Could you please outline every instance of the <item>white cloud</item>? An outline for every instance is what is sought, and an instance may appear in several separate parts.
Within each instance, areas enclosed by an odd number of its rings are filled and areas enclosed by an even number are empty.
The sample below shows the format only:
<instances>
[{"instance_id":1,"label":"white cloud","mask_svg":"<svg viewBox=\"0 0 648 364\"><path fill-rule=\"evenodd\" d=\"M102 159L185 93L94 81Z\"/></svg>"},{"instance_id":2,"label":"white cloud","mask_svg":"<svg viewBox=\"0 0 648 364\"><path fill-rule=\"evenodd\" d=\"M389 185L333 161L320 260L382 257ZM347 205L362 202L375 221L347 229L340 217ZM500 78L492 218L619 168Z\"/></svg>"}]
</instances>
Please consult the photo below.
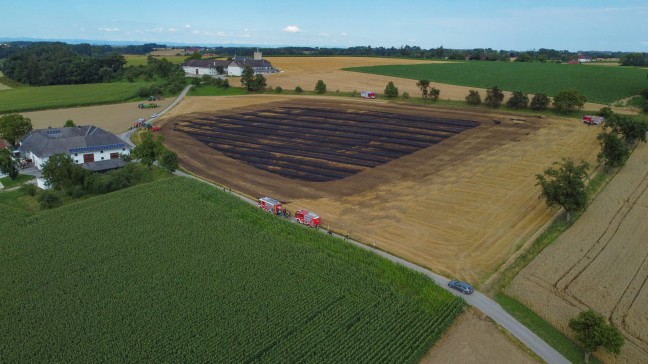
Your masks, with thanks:
<instances>
[{"instance_id":1,"label":"white cloud","mask_svg":"<svg viewBox=\"0 0 648 364\"><path fill-rule=\"evenodd\" d=\"M345 36L349 35L347 34L349 33L343 32L341 33L340 34L340 35Z\"/></svg>"},{"instance_id":2,"label":"white cloud","mask_svg":"<svg viewBox=\"0 0 648 364\"><path fill-rule=\"evenodd\" d=\"M177 29L172 27L171 27L166 30L169 32L177 32Z\"/></svg>"},{"instance_id":3,"label":"white cloud","mask_svg":"<svg viewBox=\"0 0 648 364\"><path fill-rule=\"evenodd\" d=\"M332 35L329 33L319 33L320 36L323 36L328 37Z\"/></svg>"},{"instance_id":4,"label":"white cloud","mask_svg":"<svg viewBox=\"0 0 648 364\"><path fill-rule=\"evenodd\" d=\"M157 27L159 28L148 29L150 30L145 30L145 32L147 32L160 33L164 31L165 30L161 27Z\"/></svg>"},{"instance_id":5,"label":"white cloud","mask_svg":"<svg viewBox=\"0 0 648 364\"><path fill-rule=\"evenodd\" d=\"M232 35L231 33L227 33L222 31L218 31L216 34L217 36L222 37L227 37Z\"/></svg>"},{"instance_id":6,"label":"white cloud","mask_svg":"<svg viewBox=\"0 0 648 364\"><path fill-rule=\"evenodd\" d=\"M284 32L296 33L301 32L301 29L297 26L293 25L289 25L284 28L283 29Z\"/></svg>"},{"instance_id":7,"label":"white cloud","mask_svg":"<svg viewBox=\"0 0 648 364\"><path fill-rule=\"evenodd\" d=\"M188 24L184 26L186 27L184 28L192 28L192 26Z\"/></svg>"},{"instance_id":8,"label":"white cloud","mask_svg":"<svg viewBox=\"0 0 648 364\"><path fill-rule=\"evenodd\" d=\"M648 45L648 41L641 41L640 43L643 45Z\"/></svg>"},{"instance_id":9,"label":"white cloud","mask_svg":"<svg viewBox=\"0 0 648 364\"><path fill-rule=\"evenodd\" d=\"M103 28L99 28L99 31L110 32L118 32L119 30L119 28L105 28L101 27Z\"/></svg>"}]
</instances>

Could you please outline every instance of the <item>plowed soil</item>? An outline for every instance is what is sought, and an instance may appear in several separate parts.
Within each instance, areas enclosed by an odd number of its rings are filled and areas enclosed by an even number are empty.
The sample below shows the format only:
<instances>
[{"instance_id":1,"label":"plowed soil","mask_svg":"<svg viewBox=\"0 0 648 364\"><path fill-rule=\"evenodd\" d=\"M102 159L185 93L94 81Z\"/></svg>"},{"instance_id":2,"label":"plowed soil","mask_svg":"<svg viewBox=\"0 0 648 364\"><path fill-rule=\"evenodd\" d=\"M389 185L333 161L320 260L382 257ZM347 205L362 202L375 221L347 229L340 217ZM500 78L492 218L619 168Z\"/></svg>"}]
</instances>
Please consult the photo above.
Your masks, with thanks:
<instances>
[{"instance_id":1,"label":"plowed soil","mask_svg":"<svg viewBox=\"0 0 648 364\"><path fill-rule=\"evenodd\" d=\"M603 353L598 353L606 362L645 363L648 359L648 238L648 224L646 220L648 212L648 147L645 143L641 143L623 168L606 187L574 225L530 263L513 281L508 290L510 294L523 302L569 336L568 320L589 307L604 315L621 331L627 340L618 359Z\"/></svg>"},{"instance_id":2,"label":"plowed soil","mask_svg":"<svg viewBox=\"0 0 648 364\"><path fill-rule=\"evenodd\" d=\"M534 176L562 157L594 161L598 147L595 138L600 129L585 126L574 119L524 119L480 110L476 112L409 106L365 100L258 95L247 97L189 97L163 121L162 133L169 147L177 152L182 166L191 172L255 197L268 195L283 201L290 210L308 208L322 215L324 226L413 261L447 276L457 276L476 283L486 278L553 214L537 197L539 193ZM339 110L353 114L400 114L402 119L413 117L476 121L479 125L441 141L380 165L365 168L345 178L321 182L312 182L286 177L232 158L173 126L193 119L205 122L237 118L246 113L261 115L268 110L278 110L286 108ZM222 135L237 136L235 129L229 129ZM362 126L368 135L376 130L370 126ZM313 144L315 154L326 143Z\"/></svg>"}]
</instances>

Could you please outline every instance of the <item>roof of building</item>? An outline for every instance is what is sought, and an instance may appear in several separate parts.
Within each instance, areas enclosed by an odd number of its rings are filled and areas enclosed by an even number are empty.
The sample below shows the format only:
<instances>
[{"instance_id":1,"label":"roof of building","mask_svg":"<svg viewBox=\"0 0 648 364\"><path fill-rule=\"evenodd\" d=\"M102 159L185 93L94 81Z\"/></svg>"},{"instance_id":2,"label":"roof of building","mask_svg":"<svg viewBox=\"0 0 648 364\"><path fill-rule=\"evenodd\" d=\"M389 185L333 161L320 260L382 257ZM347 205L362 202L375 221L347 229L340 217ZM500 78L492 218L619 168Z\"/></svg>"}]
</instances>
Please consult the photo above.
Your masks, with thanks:
<instances>
[{"instance_id":1,"label":"roof of building","mask_svg":"<svg viewBox=\"0 0 648 364\"><path fill-rule=\"evenodd\" d=\"M256 68L272 68L272 67L271 63L266 60L258 60L248 59L240 60L242 59L238 59L233 62L235 63L240 67L251 66L249 67Z\"/></svg>"},{"instance_id":2,"label":"roof of building","mask_svg":"<svg viewBox=\"0 0 648 364\"><path fill-rule=\"evenodd\" d=\"M128 145L117 136L100 128L88 125L89 126L81 126L43 129L35 130L21 139L18 150L24 153L31 152L38 157L43 158L60 153L82 153L87 151L119 149L126 148L131 149Z\"/></svg>"},{"instance_id":3,"label":"roof of building","mask_svg":"<svg viewBox=\"0 0 648 364\"><path fill-rule=\"evenodd\" d=\"M216 60L210 59L212 60L191 60L183 63L182 66L192 67L205 68L214 68L218 66L220 66L224 68L228 66L232 61L226 60Z\"/></svg>"},{"instance_id":4,"label":"roof of building","mask_svg":"<svg viewBox=\"0 0 648 364\"><path fill-rule=\"evenodd\" d=\"M85 169L90 170L95 172L111 170L123 167L126 165L126 162L120 158L112 159L98 161L87 163L83 163L82 166Z\"/></svg>"}]
</instances>

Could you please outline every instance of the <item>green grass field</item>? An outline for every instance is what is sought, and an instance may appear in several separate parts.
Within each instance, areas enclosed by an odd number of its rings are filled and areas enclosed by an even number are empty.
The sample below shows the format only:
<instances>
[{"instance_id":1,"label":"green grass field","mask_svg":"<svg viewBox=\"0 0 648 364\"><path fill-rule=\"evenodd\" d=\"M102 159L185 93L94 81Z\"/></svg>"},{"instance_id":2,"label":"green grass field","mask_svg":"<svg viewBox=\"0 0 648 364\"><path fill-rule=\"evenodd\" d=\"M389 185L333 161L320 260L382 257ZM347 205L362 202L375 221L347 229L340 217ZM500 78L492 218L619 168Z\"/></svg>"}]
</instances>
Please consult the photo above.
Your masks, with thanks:
<instances>
[{"instance_id":1,"label":"green grass field","mask_svg":"<svg viewBox=\"0 0 648 364\"><path fill-rule=\"evenodd\" d=\"M638 94L641 89L648 88L648 80L645 70L629 67L590 67L581 65L530 63L484 62L453 62L438 64L396 65L348 68L345 70L405 78L414 80L427 79L435 82L484 88L496 86L509 91L523 91L529 93L545 93L551 96L558 94L562 90L573 88L580 90L591 102L608 104L627 97Z\"/></svg>"},{"instance_id":2,"label":"green grass field","mask_svg":"<svg viewBox=\"0 0 648 364\"><path fill-rule=\"evenodd\" d=\"M126 63L125 67L134 66L147 65L147 55L125 55ZM187 56L165 56L163 57L155 57L158 58L165 58L170 62L174 64L182 64L186 60Z\"/></svg>"},{"instance_id":3,"label":"green grass field","mask_svg":"<svg viewBox=\"0 0 648 364\"><path fill-rule=\"evenodd\" d=\"M0 266L0 353L4 362L283 362L416 363L465 306L463 301L433 284L428 278L329 236L274 217L226 193L195 181L177 177L141 185L35 214L15 209L0 209L0 231L7 232L0 241L3 262Z\"/></svg>"},{"instance_id":4,"label":"green grass field","mask_svg":"<svg viewBox=\"0 0 648 364\"><path fill-rule=\"evenodd\" d=\"M24 87L0 91L0 114L14 112L20 112L91 105L117 103L130 100L136 98L139 88L153 86L154 82L138 82L132 83L117 82L109 83L74 85L65 85L34 87Z\"/></svg>"},{"instance_id":5,"label":"green grass field","mask_svg":"<svg viewBox=\"0 0 648 364\"><path fill-rule=\"evenodd\" d=\"M249 93L244 89L239 87L219 88L212 86L202 86L200 87L193 87L190 91L188 95L191 96L228 96L245 95Z\"/></svg>"}]
</instances>

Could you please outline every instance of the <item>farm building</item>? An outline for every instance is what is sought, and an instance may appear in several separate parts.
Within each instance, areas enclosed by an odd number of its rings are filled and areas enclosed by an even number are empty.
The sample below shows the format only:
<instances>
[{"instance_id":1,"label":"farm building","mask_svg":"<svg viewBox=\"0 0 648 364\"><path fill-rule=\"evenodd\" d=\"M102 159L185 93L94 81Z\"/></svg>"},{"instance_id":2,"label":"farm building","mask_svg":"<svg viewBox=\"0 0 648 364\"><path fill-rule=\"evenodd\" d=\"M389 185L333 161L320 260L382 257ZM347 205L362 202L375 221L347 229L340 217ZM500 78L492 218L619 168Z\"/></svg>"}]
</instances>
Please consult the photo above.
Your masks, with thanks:
<instances>
[{"instance_id":1,"label":"farm building","mask_svg":"<svg viewBox=\"0 0 648 364\"><path fill-rule=\"evenodd\" d=\"M254 55L253 59L245 57L235 57L231 60L194 60L188 61L182 64L183 70L187 76L201 76L205 75L216 76L219 74L217 70L219 66L223 68L223 73L229 76L241 76L243 71L246 66L250 66L254 70L255 74L265 74L278 72L269 61L262 59L262 53L257 51Z\"/></svg>"},{"instance_id":2,"label":"farm building","mask_svg":"<svg viewBox=\"0 0 648 364\"><path fill-rule=\"evenodd\" d=\"M579 54L577 59L579 63L583 63L592 62L592 57L586 55L580 54Z\"/></svg>"},{"instance_id":3,"label":"farm building","mask_svg":"<svg viewBox=\"0 0 648 364\"><path fill-rule=\"evenodd\" d=\"M102 161L114 159L120 159L120 155L129 155L131 147L114 134L93 126L77 126L73 127L53 128L35 130L21 139L17 150L21 157L31 159L39 170L51 155L62 153L67 154L78 164L96 163Z\"/></svg>"}]
</instances>

